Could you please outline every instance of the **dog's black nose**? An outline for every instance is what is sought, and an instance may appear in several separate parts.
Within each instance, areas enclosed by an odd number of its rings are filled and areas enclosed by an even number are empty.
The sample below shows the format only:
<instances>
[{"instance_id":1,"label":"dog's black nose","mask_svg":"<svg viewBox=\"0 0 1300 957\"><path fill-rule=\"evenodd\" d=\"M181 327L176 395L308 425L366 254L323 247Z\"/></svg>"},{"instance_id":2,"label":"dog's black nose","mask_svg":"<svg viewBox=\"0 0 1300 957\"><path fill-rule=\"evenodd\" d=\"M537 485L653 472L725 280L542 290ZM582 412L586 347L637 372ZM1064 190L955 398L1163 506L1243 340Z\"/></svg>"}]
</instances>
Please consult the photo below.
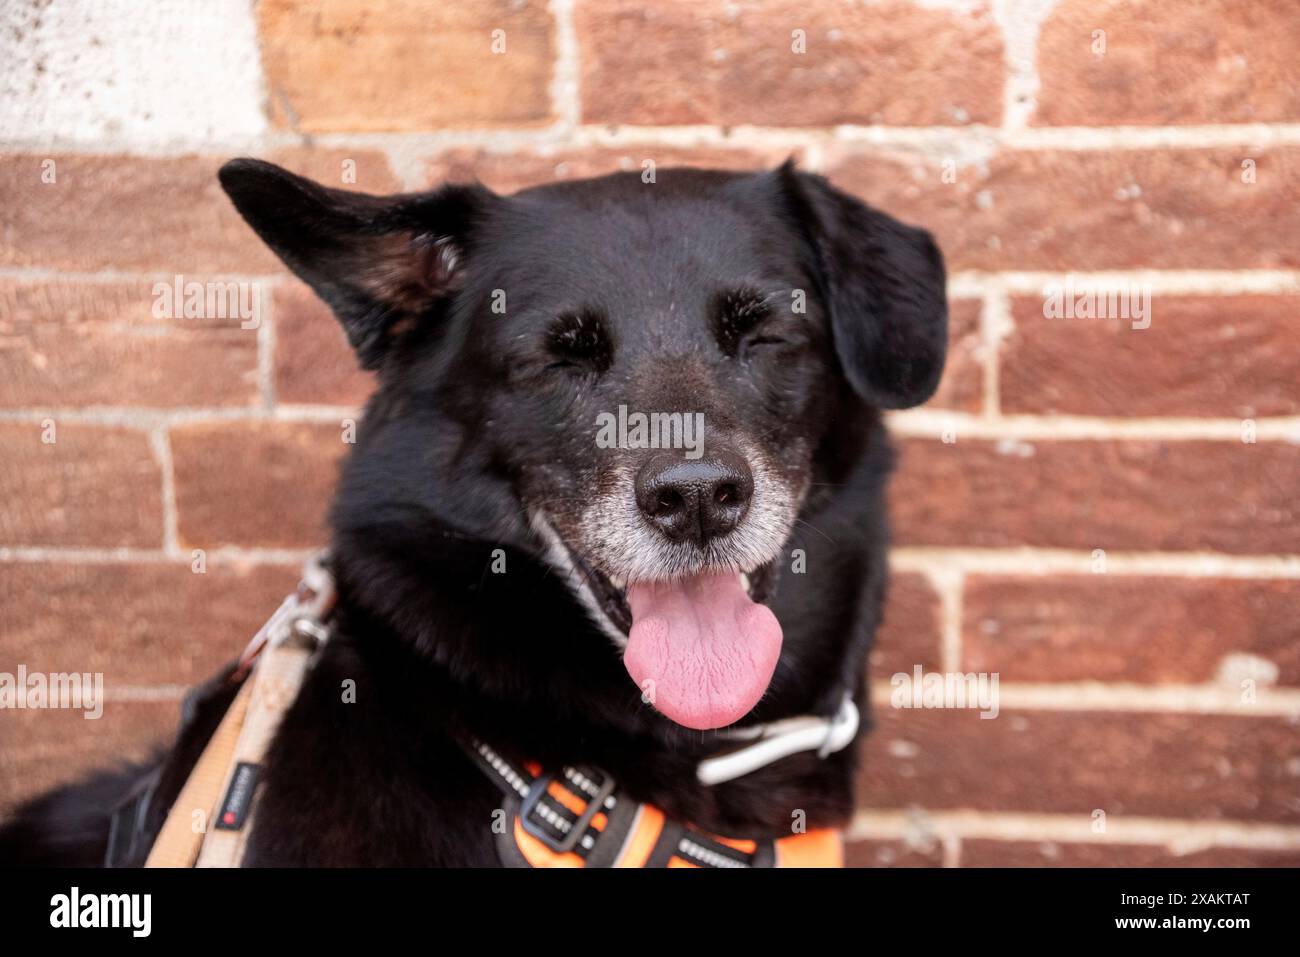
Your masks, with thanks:
<instances>
[{"instance_id":1,"label":"dog's black nose","mask_svg":"<svg viewBox=\"0 0 1300 957\"><path fill-rule=\"evenodd\" d=\"M744 516L753 493L753 475L745 459L733 451L718 450L697 460L682 459L680 452L660 452L651 457L639 470L634 483L638 506L650 522L675 541L694 541L700 545L735 528Z\"/></svg>"}]
</instances>

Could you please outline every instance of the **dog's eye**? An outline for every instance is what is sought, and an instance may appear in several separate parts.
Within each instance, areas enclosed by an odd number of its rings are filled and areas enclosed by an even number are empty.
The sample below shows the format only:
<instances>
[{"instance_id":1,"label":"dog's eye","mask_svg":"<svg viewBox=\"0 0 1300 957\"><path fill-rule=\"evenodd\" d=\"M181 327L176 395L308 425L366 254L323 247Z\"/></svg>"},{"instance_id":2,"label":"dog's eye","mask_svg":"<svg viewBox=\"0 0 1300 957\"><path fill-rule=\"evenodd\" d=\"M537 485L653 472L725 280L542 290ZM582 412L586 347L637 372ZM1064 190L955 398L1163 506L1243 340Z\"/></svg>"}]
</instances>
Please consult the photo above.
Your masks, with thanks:
<instances>
[{"instance_id":1,"label":"dog's eye","mask_svg":"<svg viewBox=\"0 0 1300 957\"><path fill-rule=\"evenodd\" d=\"M560 369L568 368L603 373L611 366L613 357L613 347L603 315L595 310L585 309L561 314L555 319L548 330L547 347L553 360L548 367Z\"/></svg>"},{"instance_id":2,"label":"dog's eye","mask_svg":"<svg viewBox=\"0 0 1300 957\"><path fill-rule=\"evenodd\" d=\"M778 344L784 341L774 336L752 334L772 314L768 297L754 290L741 288L727 291L716 296L711 309L711 317L715 338L722 352L731 357L736 357L746 348L756 345Z\"/></svg>"}]
</instances>

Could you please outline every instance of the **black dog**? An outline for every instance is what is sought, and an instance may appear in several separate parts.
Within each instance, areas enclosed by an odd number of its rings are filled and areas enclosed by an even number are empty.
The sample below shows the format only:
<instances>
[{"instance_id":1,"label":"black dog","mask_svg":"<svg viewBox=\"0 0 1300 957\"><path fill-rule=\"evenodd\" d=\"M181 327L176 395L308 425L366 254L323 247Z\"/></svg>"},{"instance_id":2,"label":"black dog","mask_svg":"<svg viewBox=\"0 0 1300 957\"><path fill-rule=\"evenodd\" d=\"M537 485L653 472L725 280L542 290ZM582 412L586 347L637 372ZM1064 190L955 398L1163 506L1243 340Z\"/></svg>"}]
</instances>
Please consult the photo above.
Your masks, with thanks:
<instances>
[{"instance_id":1,"label":"black dog","mask_svg":"<svg viewBox=\"0 0 1300 957\"><path fill-rule=\"evenodd\" d=\"M770 173L662 170L653 183L627 173L498 196L480 186L451 185L427 193L381 198L324 188L266 163L238 159L221 169L221 182L244 217L278 255L334 309L362 363L379 377L333 503L331 555L339 592L334 634L271 745L246 863L276 865L496 865L491 821L502 796L456 741L464 732L547 767L585 763L609 771L626 793L715 835L789 836L793 814L804 812L809 827L844 825L853 812L854 751L797 753L729 782L706 787L695 779L696 764L727 744L709 729L835 711L846 693L864 705L864 657L879 622L886 579L885 485L892 461L879 410L915 406L935 390L947 344L943 260L929 235L899 223L788 164ZM104 856L110 810L149 768L132 769L35 800L0 833L0 861L96 865ZM178 744L158 793L175 795L207 732L192 725ZM685 445L702 422L695 446L667 449L634 423L651 417ZM166 800L150 811L154 832L166 811ZM339 692L355 681L355 702Z\"/></svg>"}]
</instances>

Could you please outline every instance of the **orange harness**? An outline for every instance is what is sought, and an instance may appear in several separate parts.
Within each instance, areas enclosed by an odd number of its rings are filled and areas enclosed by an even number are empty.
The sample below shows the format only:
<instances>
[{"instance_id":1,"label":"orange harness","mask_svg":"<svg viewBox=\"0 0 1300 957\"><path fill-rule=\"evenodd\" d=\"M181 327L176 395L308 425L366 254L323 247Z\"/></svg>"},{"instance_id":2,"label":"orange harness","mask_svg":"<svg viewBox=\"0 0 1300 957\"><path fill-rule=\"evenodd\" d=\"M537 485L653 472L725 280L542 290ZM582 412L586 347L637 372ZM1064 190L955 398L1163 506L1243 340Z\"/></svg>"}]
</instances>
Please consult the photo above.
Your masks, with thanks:
<instances>
[{"instance_id":1,"label":"orange harness","mask_svg":"<svg viewBox=\"0 0 1300 957\"><path fill-rule=\"evenodd\" d=\"M497 829L498 852L503 864L510 867L735 868L760 867L843 867L842 835L837 830L819 829L776 839L756 840L721 837L669 819L659 808L629 798L604 771L586 766L565 766L558 775L546 773L534 762L516 766L480 740L464 742L467 753L506 796L506 818Z\"/></svg>"}]
</instances>

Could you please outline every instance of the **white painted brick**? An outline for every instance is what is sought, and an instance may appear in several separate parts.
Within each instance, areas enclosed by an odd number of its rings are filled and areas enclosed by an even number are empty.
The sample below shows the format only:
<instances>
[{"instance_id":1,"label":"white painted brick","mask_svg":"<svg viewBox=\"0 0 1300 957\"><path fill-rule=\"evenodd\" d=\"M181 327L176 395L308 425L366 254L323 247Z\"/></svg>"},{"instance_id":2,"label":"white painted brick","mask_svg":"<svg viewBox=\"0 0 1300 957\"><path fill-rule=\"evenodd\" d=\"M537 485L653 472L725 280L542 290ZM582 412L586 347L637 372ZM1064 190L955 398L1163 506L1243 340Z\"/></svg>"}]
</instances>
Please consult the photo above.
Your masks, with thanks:
<instances>
[{"instance_id":1,"label":"white painted brick","mask_svg":"<svg viewBox=\"0 0 1300 957\"><path fill-rule=\"evenodd\" d=\"M0 137L9 143L88 144L144 149L244 139L260 135L266 128L260 60L250 0L60 0L47 4L10 0L0 5Z\"/></svg>"}]
</instances>

